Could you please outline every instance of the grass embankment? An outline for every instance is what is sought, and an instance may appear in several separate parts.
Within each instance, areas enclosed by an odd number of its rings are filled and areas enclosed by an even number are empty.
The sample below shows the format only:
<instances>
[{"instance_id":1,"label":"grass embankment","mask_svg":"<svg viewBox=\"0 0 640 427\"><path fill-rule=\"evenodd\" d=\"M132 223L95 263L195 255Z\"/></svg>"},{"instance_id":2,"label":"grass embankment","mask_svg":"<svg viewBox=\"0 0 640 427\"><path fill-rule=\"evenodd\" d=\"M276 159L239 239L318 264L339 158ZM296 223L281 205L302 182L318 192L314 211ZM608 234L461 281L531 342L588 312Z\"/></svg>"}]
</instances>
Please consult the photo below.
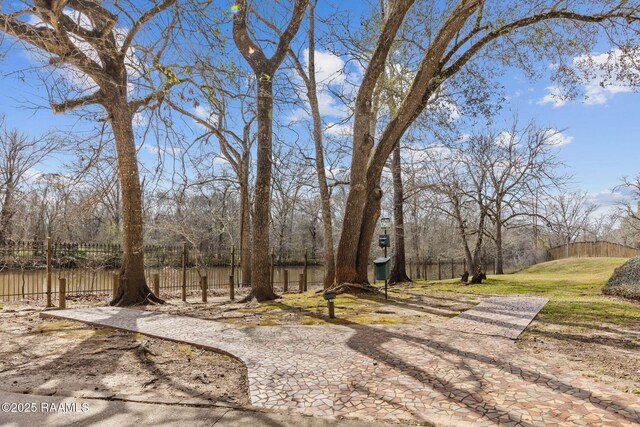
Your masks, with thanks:
<instances>
[{"instance_id":1,"label":"grass embankment","mask_svg":"<svg viewBox=\"0 0 640 427\"><path fill-rule=\"evenodd\" d=\"M427 287L416 287L424 292L439 291L472 294L525 294L547 297L550 301L539 315L540 320L545 320L556 323L579 323L585 325L603 323L631 326L640 324L640 304L602 295L600 291L615 269L628 260L621 258L570 258L535 265L514 274L498 275L490 275L482 285L461 285L456 279L432 283Z\"/></svg>"}]
</instances>

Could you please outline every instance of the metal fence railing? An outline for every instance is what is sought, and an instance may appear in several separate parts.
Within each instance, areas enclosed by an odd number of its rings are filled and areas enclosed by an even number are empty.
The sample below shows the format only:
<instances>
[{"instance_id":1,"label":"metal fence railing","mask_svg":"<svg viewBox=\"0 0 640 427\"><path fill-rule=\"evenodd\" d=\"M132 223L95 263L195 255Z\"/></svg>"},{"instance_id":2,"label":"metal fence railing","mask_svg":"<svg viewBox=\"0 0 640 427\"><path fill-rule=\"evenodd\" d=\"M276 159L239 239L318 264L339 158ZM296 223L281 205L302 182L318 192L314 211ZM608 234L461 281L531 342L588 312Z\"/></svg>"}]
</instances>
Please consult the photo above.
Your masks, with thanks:
<instances>
[{"instance_id":1,"label":"metal fence railing","mask_svg":"<svg viewBox=\"0 0 640 427\"><path fill-rule=\"evenodd\" d=\"M60 279L65 279L66 296L89 294L99 295L107 299L114 293L114 275L118 274L122 261L122 250L120 245L52 242L49 238L46 242L7 242L0 245L0 301L27 299L39 300L58 295ZM207 289L228 289L231 277L236 288L242 285L241 262L250 262L248 255L245 259L233 248L224 250L203 247L197 248L184 244L176 246L162 246L150 245L144 247L145 276L150 287L154 286L156 279L158 289L162 295L185 292L189 294L201 292L202 277L207 276ZM279 291L284 290L285 276L288 276L288 289L299 290L299 276L303 275L304 289L321 287L324 280L324 269L317 260L309 258L306 253L273 253L272 258L272 286Z\"/></svg>"},{"instance_id":2,"label":"metal fence railing","mask_svg":"<svg viewBox=\"0 0 640 427\"><path fill-rule=\"evenodd\" d=\"M67 297L95 295L106 300L114 294L114 278L118 274L122 261L122 248L118 245L106 244L54 242L50 239L44 242L7 242L0 245L0 301L23 300L40 300L57 297L60 279L64 279ZM169 246L149 245L144 247L145 276L150 289L159 291L161 297L199 294L202 290L203 277L207 277L207 290L229 290L231 280L236 288L242 287L242 262L250 262L248 251L243 255L234 248L222 249L211 247L192 247L186 244ZM291 292L322 288L325 277L325 270L322 262L306 252L282 252L274 251L271 255L271 284L276 292ZM435 280L459 277L468 269L464 260L446 259L408 259L407 272L413 280ZM369 268L369 279L373 281L373 267Z\"/></svg>"}]
</instances>

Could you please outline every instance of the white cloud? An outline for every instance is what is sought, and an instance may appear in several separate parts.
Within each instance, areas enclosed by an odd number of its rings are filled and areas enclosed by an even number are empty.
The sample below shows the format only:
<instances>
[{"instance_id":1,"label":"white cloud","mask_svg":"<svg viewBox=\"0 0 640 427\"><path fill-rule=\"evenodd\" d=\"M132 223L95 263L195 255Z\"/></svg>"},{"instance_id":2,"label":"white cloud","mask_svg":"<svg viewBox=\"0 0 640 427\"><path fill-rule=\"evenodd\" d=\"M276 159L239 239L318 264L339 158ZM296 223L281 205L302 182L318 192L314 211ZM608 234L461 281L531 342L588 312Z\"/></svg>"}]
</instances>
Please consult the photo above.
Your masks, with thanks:
<instances>
[{"instance_id":1,"label":"white cloud","mask_svg":"<svg viewBox=\"0 0 640 427\"><path fill-rule=\"evenodd\" d=\"M587 105L604 105L617 94L633 92L634 88L629 80L637 82L640 77L638 66L640 62L640 48L624 53L619 47L608 52L599 54L577 56L573 60L573 66L582 76L582 91L584 95L582 102ZM535 102L540 105L545 105L549 104L556 108L564 106L568 101L568 97L563 94L563 89L558 86L548 86L546 95Z\"/></svg>"},{"instance_id":2,"label":"white cloud","mask_svg":"<svg viewBox=\"0 0 640 427\"><path fill-rule=\"evenodd\" d=\"M555 146L561 146L570 144L575 137L566 135L560 131L550 128L545 131L545 135L549 144Z\"/></svg>"},{"instance_id":3,"label":"white cloud","mask_svg":"<svg viewBox=\"0 0 640 427\"><path fill-rule=\"evenodd\" d=\"M548 94L543 97L536 102L536 104L541 105L546 105L550 104L554 108L558 108L564 106L567 102L567 98L562 92L561 88L557 86L550 86L545 88L547 90Z\"/></svg>"},{"instance_id":4,"label":"white cloud","mask_svg":"<svg viewBox=\"0 0 640 427\"><path fill-rule=\"evenodd\" d=\"M326 117L332 117L340 119L346 118L350 113L348 106L343 103L339 98L333 95L332 91L343 93L346 91L355 93L352 81L359 81L360 74L347 72L347 63L340 57L330 52L323 52L315 50L315 57L317 92L319 108L321 116ZM310 119L308 102L305 98L306 108L296 108L288 115L287 119L292 122ZM303 66L308 70L308 49L303 50ZM303 84L297 73L292 78L301 85Z\"/></svg>"},{"instance_id":5,"label":"white cloud","mask_svg":"<svg viewBox=\"0 0 640 427\"><path fill-rule=\"evenodd\" d=\"M175 155L181 152L181 148L172 146L158 147L160 146L144 143L141 147L150 153L157 155L162 154L166 154Z\"/></svg>"},{"instance_id":6,"label":"white cloud","mask_svg":"<svg viewBox=\"0 0 640 427\"><path fill-rule=\"evenodd\" d=\"M25 172L23 176L25 180L30 181L35 181L42 177L43 173L33 168L28 168Z\"/></svg>"},{"instance_id":7,"label":"white cloud","mask_svg":"<svg viewBox=\"0 0 640 427\"><path fill-rule=\"evenodd\" d=\"M579 68L586 71L590 78L585 85L585 104L592 105L599 105L606 104L608 100L617 94L632 92L633 88L626 82L619 80L616 75L612 78L608 78L608 71L612 71L614 74L619 72L624 68L631 66L627 61L636 61L640 59L640 50L632 52L630 56L625 56L619 48L616 48L607 53L603 53L598 55L587 55L574 58L573 62L575 67ZM637 69L629 72L633 73L638 74Z\"/></svg>"},{"instance_id":8,"label":"white cloud","mask_svg":"<svg viewBox=\"0 0 640 427\"><path fill-rule=\"evenodd\" d=\"M216 156L213 160L213 164L216 165L220 165L224 166L229 164L229 161L225 158L221 156Z\"/></svg>"},{"instance_id":9,"label":"white cloud","mask_svg":"<svg viewBox=\"0 0 640 427\"><path fill-rule=\"evenodd\" d=\"M324 133L331 136L340 136L345 137L352 136L353 132L353 126L349 124L332 123L326 126L324 130Z\"/></svg>"},{"instance_id":10,"label":"white cloud","mask_svg":"<svg viewBox=\"0 0 640 427\"><path fill-rule=\"evenodd\" d=\"M506 131L502 131L496 138L494 142L496 145L504 147L508 146L514 142L514 140L515 136L511 133Z\"/></svg>"},{"instance_id":11,"label":"white cloud","mask_svg":"<svg viewBox=\"0 0 640 427\"><path fill-rule=\"evenodd\" d=\"M314 56L315 56L316 76L316 80L319 85L342 84L346 81L345 69L345 62L339 57L329 52L322 52L316 50ZM303 54L305 67L308 69L308 58L309 50L305 49Z\"/></svg>"}]
</instances>

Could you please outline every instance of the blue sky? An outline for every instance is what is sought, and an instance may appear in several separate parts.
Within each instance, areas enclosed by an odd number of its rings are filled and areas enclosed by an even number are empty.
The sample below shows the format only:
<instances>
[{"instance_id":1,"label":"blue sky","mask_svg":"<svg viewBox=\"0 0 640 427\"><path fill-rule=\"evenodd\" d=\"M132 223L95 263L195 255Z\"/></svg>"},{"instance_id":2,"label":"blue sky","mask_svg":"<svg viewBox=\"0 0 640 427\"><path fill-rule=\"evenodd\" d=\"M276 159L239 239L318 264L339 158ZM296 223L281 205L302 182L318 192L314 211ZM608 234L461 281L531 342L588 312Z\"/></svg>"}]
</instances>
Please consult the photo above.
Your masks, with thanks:
<instances>
[{"instance_id":1,"label":"blue sky","mask_svg":"<svg viewBox=\"0 0 640 427\"><path fill-rule=\"evenodd\" d=\"M621 176L636 176L640 171L640 93L602 89L597 93L593 93L591 98L579 97L573 100L553 102L549 95L552 84L548 79L533 82L525 79L516 72L505 77L506 94L509 99L505 105L505 114L517 111L522 122L533 118L540 126L547 126L563 131L568 143L558 148L558 154L573 176L573 188L591 192L594 200L601 204L611 204L614 200L611 190L620 183Z\"/></svg>"},{"instance_id":2,"label":"blue sky","mask_svg":"<svg viewBox=\"0 0 640 427\"><path fill-rule=\"evenodd\" d=\"M505 120L515 111L523 122L534 119L538 125L564 130L567 143L558 148L560 158L568 165L568 171L574 175L574 188L591 192L594 200L604 204L612 203L611 189L619 183L619 178L623 176L633 176L639 173L640 140L640 95L615 86L613 90L599 90L596 82L588 83L582 87L591 97L585 100L581 98L565 102L549 97L553 83L546 78L532 82L523 77L519 71L509 71L501 78L508 98L503 107L503 113ZM41 83L28 73L23 75L15 71L32 67L34 63L29 54L19 48L14 48L5 56L0 64L0 114L5 114L8 123L12 126L33 134L41 133L50 128L72 129L81 130L87 125L72 115L54 115L46 108L34 110L28 101L42 105L46 104L46 94ZM49 164L40 165L39 169L48 173L59 166L59 161L49 160ZM141 150L141 160L150 159L153 154L147 150ZM336 60L327 54L324 58L333 64L327 68L336 67ZM318 60L322 61L324 57L318 54Z\"/></svg>"}]
</instances>

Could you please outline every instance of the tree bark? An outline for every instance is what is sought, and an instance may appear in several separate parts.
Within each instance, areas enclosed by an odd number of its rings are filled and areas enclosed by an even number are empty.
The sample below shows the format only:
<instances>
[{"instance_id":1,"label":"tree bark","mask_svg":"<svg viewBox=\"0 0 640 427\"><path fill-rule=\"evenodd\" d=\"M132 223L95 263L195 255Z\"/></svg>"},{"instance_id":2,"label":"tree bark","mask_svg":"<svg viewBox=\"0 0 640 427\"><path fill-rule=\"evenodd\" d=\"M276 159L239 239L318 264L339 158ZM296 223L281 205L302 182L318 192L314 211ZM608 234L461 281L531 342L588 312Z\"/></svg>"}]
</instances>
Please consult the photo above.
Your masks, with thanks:
<instances>
[{"instance_id":1,"label":"tree bark","mask_svg":"<svg viewBox=\"0 0 640 427\"><path fill-rule=\"evenodd\" d=\"M372 98L379 78L384 71L388 53L407 12L414 2L409 0L396 0L392 5L383 27L382 32L363 78L356 100L354 118L354 131L351 170L351 184L346 206L342 233L339 245L336 270L338 282L354 282L366 284L366 264L379 213L382 194L380 187L381 172L385 162L408 128L427 105L430 98L442 81L436 78L442 67L441 61L451 41L478 7L480 3L461 1L443 24L426 51L410 88L398 109L384 129L374 150L374 132L371 125L375 120Z\"/></svg>"},{"instance_id":2,"label":"tree bark","mask_svg":"<svg viewBox=\"0 0 640 427\"><path fill-rule=\"evenodd\" d=\"M315 65L315 5L312 1L309 6L310 23L309 32L309 73L307 81L307 94L311 109L313 124L313 134L315 149L315 160L321 199L321 205L323 225L324 251L325 276L324 283L324 288L327 289L334 284L335 274L335 263L332 218L330 195L326 177L322 131L322 124L317 93L317 89Z\"/></svg>"},{"instance_id":3,"label":"tree bark","mask_svg":"<svg viewBox=\"0 0 640 427\"><path fill-rule=\"evenodd\" d=\"M496 215L495 219L496 223L495 238L496 249L495 256L495 274L504 274L503 267L503 249L502 226L502 219L500 213L501 206L498 204L496 207Z\"/></svg>"},{"instance_id":4,"label":"tree bark","mask_svg":"<svg viewBox=\"0 0 640 427\"><path fill-rule=\"evenodd\" d=\"M246 0L237 0L238 9L233 22L233 36L235 45L251 67L258 83L257 106L258 136L256 185L253 218L252 265L252 288L245 301L255 298L259 301L270 300L278 298L271 288L270 279L269 235L270 221L272 149L273 79L289 48L292 39L298 31L308 5L309 0L295 0L292 16L285 30L281 33L275 53L268 59L258 44L253 40L247 24L248 14L248 5Z\"/></svg>"},{"instance_id":5,"label":"tree bark","mask_svg":"<svg viewBox=\"0 0 640 427\"><path fill-rule=\"evenodd\" d=\"M250 158L248 152L244 152L242 156L240 168L240 192L241 204L240 208L241 212L240 227L240 250L242 287L250 286L252 282L251 271L250 242L251 225L249 189L249 176Z\"/></svg>"},{"instance_id":6,"label":"tree bark","mask_svg":"<svg viewBox=\"0 0 640 427\"><path fill-rule=\"evenodd\" d=\"M413 281L409 277L406 271L406 257L404 231L404 211L403 207L404 201L404 195L402 179L401 158L401 148L398 144L393 151L392 164L392 171L394 195L393 199L394 207L394 221L395 237L393 261L390 276L390 283L409 282Z\"/></svg>"},{"instance_id":7,"label":"tree bark","mask_svg":"<svg viewBox=\"0 0 640 427\"><path fill-rule=\"evenodd\" d=\"M12 230L11 225L11 221L14 214L13 201L15 186L13 179L9 179L5 184L4 196L3 201L2 208L0 211L0 243L4 243L10 238Z\"/></svg>"},{"instance_id":8,"label":"tree bark","mask_svg":"<svg viewBox=\"0 0 640 427\"><path fill-rule=\"evenodd\" d=\"M132 123L133 115L125 98L116 96L104 104L109 114L116 145L118 164L122 195L122 238L123 260L120 272L120 282L118 292L109 305L121 306L140 305L150 303L163 303L161 299L157 298L147 286L144 271L144 257L142 201L142 196L139 178L138 163Z\"/></svg>"},{"instance_id":9,"label":"tree bark","mask_svg":"<svg viewBox=\"0 0 640 427\"><path fill-rule=\"evenodd\" d=\"M251 259L251 280L252 290L246 299L250 300L254 298L259 301L272 300L278 297L271 288L270 279L270 262L269 239L271 192L272 152L272 123L273 101L273 85L269 74L260 72L255 74L258 79L257 112L258 130L257 165L253 225L253 237Z\"/></svg>"}]
</instances>

